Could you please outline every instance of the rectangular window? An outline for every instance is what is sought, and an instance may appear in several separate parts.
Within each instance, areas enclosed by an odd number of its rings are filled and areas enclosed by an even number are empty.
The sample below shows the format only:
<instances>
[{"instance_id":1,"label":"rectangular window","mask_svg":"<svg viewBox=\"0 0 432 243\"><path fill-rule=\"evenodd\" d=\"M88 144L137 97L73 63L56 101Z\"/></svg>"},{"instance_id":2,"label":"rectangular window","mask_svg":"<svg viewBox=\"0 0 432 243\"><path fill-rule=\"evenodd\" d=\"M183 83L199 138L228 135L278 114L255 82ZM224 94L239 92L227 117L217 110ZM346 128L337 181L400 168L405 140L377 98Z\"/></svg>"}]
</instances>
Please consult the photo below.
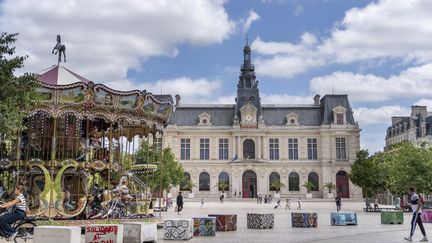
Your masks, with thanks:
<instances>
[{"instance_id":1,"label":"rectangular window","mask_svg":"<svg viewBox=\"0 0 432 243\"><path fill-rule=\"evenodd\" d=\"M315 138L308 138L307 141L308 155L308 159L311 160L317 160L317 139Z\"/></svg>"},{"instance_id":2,"label":"rectangular window","mask_svg":"<svg viewBox=\"0 0 432 243\"><path fill-rule=\"evenodd\" d=\"M344 115L342 114L336 114L336 120L337 120L336 124L339 125L343 125L344 123L344 119L343 121Z\"/></svg>"},{"instance_id":3,"label":"rectangular window","mask_svg":"<svg viewBox=\"0 0 432 243\"><path fill-rule=\"evenodd\" d=\"M269 139L269 148L270 160L279 160L279 139Z\"/></svg>"},{"instance_id":4,"label":"rectangular window","mask_svg":"<svg viewBox=\"0 0 432 243\"><path fill-rule=\"evenodd\" d=\"M345 138L336 138L336 159L345 160L346 158L346 142Z\"/></svg>"},{"instance_id":5,"label":"rectangular window","mask_svg":"<svg viewBox=\"0 0 432 243\"><path fill-rule=\"evenodd\" d=\"M289 160L298 160L298 139L296 138L290 139L292 138L288 139L288 146Z\"/></svg>"},{"instance_id":6,"label":"rectangular window","mask_svg":"<svg viewBox=\"0 0 432 243\"><path fill-rule=\"evenodd\" d=\"M229 146L228 139L219 139L219 160L228 160L228 155L229 149L228 151Z\"/></svg>"},{"instance_id":7,"label":"rectangular window","mask_svg":"<svg viewBox=\"0 0 432 243\"><path fill-rule=\"evenodd\" d=\"M181 160L190 160L190 139L183 139L185 138L181 139Z\"/></svg>"},{"instance_id":8,"label":"rectangular window","mask_svg":"<svg viewBox=\"0 0 432 243\"><path fill-rule=\"evenodd\" d=\"M203 139L200 139L200 160L209 160L209 139L207 138Z\"/></svg>"},{"instance_id":9,"label":"rectangular window","mask_svg":"<svg viewBox=\"0 0 432 243\"><path fill-rule=\"evenodd\" d=\"M157 149L161 149L162 147L162 138L158 137L160 138L156 138L154 142L155 146Z\"/></svg>"}]
</instances>

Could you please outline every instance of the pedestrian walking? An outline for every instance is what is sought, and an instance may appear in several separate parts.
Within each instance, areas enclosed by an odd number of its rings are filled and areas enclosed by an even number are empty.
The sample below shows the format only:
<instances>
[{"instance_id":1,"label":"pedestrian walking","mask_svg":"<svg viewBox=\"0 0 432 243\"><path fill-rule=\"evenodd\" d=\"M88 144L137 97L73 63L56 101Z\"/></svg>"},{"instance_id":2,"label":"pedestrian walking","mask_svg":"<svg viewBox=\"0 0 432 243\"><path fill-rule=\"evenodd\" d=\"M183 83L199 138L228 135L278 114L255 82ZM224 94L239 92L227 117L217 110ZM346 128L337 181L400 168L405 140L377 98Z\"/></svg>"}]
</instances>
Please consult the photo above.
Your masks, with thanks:
<instances>
[{"instance_id":1,"label":"pedestrian walking","mask_svg":"<svg viewBox=\"0 0 432 243\"><path fill-rule=\"evenodd\" d=\"M289 210L291 210L291 201L288 197L286 200L286 204L285 211L288 207Z\"/></svg>"},{"instance_id":2,"label":"pedestrian walking","mask_svg":"<svg viewBox=\"0 0 432 243\"><path fill-rule=\"evenodd\" d=\"M201 204L200 208L201 210L204 204L204 199L202 197L201 202Z\"/></svg>"},{"instance_id":3,"label":"pedestrian walking","mask_svg":"<svg viewBox=\"0 0 432 243\"><path fill-rule=\"evenodd\" d=\"M298 205L297 210L301 210L301 199L299 196L298 201Z\"/></svg>"},{"instance_id":4,"label":"pedestrian walking","mask_svg":"<svg viewBox=\"0 0 432 243\"><path fill-rule=\"evenodd\" d=\"M277 203L274 208L275 209L279 207L280 207L280 199L278 199Z\"/></svg>"},{"instance_id":5,"label":"pedestrian walking","mask_svg":"<svg viewBox=\"0 0 432 243\"><path fill-rule=\"evenodd\" d=\"M239 198L243 197L242 196L242 194L240 190L239 192Z\"/></svg>"},{"instance_id":6,"label":"pedestrian walking","mask_svg":"<svg viewBox=\"0 0 432 243\"><path fill-rule=\"evenodd\" d=\"M408 190L410 190L409 194L411 195L410 202L413 213L413 216L411 222L410 236L408 237L404 237L405 240L412 242L412 237L414 233L417 224L418 224L422 233L423 237L423 239L419 241L422 242L427 242L428 240L422 221L421 216L423 203L421 199L415 191L413 187Z\"/></svg>"},{"instance_id":7,"label":"pedestrian walking","mask_svg":"<svg viewBox=\"0 0 432 243\"><path fill-rule=\"evenodd\" d=\"M379 208L379 203L378 198L375 198L374 201L374 208L375 210Z\"/></svg>"},{"instance_id":8,"label":"pedestrian walking","mask_svg":"<svg viewBox=\"0 0 432 243\"><path fill-rule=\"evenodd\" d=\"M400 205L401 201L400 197L397 197L396 200L395 204L395 208L398 210L401 210L401 206Z\"/></svg>"},{"instance_id":9,"label":"pedestrian walking","mask_svg":"<svg viewBox=\"0 0 432 243\"><path fill-rule=\"evenodd\" d=\"M336 206L338 213L341 209L341 205L342 201L341 203L341 198L339 194L338 194L335 199Z\"/></svg>"},{"instance_id":10,"label":"pedestrian walking","mask_svg":"<svg viewBox=\"0 0 432 243\"><path fill-rule=\"evenodd\" d=\"M177 209L178 215L180 215L181 210L182 212L183 206L183 199L182 192L180 191L176 199Z\"/></svg>"}]
</instances>

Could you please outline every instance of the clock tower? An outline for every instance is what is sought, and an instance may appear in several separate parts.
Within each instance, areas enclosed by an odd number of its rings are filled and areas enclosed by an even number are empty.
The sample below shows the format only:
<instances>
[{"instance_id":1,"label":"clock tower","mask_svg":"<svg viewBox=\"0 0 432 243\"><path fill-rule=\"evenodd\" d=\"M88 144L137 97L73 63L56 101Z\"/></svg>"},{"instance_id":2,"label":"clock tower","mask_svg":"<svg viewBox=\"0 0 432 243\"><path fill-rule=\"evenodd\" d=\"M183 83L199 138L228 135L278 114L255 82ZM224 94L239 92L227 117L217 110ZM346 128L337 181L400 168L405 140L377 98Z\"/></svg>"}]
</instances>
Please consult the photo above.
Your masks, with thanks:
<instances>
[{"instance_id":1,"label":"clock tower","mask_svg":"<svg viewBox=\"0 0 432 243\"><path fill-rule=\"evenodd\" d=\"M235 115L234 119L235 123L243 125L256 125L258 121L263 121L262 116L262 111L259 92L258 86L258 82L255 75L254 66L251 61L251 49L246 40L246 44L243 50L244 56L244 61L242 66L241 64L240 74L237 86L237 96L235 100L236 102Z\"/></svg>"}]
</instances>

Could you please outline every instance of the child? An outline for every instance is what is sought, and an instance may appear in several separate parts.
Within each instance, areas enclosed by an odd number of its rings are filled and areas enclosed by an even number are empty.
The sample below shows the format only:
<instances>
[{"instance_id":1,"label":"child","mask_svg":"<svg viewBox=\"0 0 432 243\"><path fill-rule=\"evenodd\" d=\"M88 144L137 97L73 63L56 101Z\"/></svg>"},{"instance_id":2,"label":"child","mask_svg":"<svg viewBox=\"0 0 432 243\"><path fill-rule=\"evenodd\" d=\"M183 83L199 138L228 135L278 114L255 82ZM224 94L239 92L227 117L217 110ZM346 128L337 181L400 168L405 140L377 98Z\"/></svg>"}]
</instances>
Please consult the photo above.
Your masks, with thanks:
<instances>
[{"instance_id":1,"label":"child","mask_svg":"<svg viewBox=\"0 0 432 243\"><path fill-rule=\"evenodd\" d=\"M288 210L292 210L291 209L290 205L291 207L291 202L289 198L287 199L286 200L286 204L285 211L288 207Z\"/></svg>"},{"instance_id":2,"label":"child","mask_svg":"<svg viewBox=\"0 0 432 243\"><path fill-rule=\"evenodd\" d=\"M301 210L301 198L299 197L298 201L298 205L297 210Z\"/></svg>"},{"instance_id":3,"label":"child","mask_svg":"<svg viewBox=\"0 0 432 243\"><path fill-rule=\"evenodd\" d=\"M202 197L201 202L201 204L200 208L201 210L204 204L204 199Z\"/></svg>"}]
</instances>

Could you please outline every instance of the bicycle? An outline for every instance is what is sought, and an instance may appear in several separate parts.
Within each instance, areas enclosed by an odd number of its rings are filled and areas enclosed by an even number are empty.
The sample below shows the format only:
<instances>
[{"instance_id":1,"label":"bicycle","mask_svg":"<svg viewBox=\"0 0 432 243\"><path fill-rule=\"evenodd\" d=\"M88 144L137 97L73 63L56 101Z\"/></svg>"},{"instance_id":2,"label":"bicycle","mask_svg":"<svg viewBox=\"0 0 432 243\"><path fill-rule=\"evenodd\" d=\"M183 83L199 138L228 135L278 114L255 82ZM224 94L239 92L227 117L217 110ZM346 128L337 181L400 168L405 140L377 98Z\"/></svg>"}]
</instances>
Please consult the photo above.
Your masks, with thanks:
<instances>
[{"instance_id":1,"label":"bicycle","mask_svg":"<svg viewBox=\"0 0 432 243\"><path fill-rule=\"evenodd\" d=\"M34 229L36 226L36 222L35 224L36 219L33 217L25 217L21 220L19 220L12 225L12 226L18 233L14 240L15 243L18 243L17 239L21 238L22 239L23 239L26 243L27 239L32 239L33 237ZM4 215L12 211L14 209L10 208L9 208L4 211L4 212L0 213L0 218ZM9 238L5 234L1 228L0 231L0 238L5 238L5 239Z\"/></svg>"}]
</instances>

